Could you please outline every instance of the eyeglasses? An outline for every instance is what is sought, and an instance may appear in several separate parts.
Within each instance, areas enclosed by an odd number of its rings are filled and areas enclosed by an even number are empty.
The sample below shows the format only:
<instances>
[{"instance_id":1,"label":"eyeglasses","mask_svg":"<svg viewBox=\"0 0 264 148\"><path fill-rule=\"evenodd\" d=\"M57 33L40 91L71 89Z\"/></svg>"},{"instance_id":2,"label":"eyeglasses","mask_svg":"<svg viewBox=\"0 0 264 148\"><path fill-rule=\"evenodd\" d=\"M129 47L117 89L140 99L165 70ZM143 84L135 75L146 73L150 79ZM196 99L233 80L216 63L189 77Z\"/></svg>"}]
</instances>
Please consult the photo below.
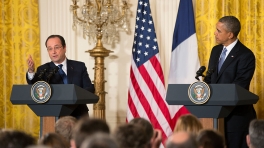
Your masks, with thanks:
<instances>
[{"instance_id":1,"label":"eyeglasses","mask_svg":"<svg viewBox=\"0 0 264 148\"><path fill-rule=\"evenodd\" d=\"M50 47L46 49L49 51L52 51L54 49L54 50L58 50L63 46L54 46L54 48Z\"/></svg>"}]
</instances>

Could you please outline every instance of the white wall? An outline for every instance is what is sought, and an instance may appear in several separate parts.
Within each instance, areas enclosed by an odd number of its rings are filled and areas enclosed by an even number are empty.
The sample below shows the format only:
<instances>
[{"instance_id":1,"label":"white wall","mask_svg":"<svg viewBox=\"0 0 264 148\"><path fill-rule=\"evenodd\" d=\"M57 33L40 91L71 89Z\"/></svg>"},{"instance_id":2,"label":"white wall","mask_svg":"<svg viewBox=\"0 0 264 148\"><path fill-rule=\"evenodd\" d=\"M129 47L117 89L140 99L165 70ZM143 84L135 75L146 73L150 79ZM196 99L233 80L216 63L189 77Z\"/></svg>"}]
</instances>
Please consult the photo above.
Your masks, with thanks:
<instances>
[{"instance_id":1,"label":"white wall","mask_svg":"<svg viewBox=\"0 0 264 148\"><path fill-rule=\"evenodd\" d=\"M106 69L105 74L105 78L107 82L105 85L105 89L108 93L106 96L106 119L112 129L117 125L125 122L127 105L128 87L129 73L134 30L137 5L138 0L127 0L131 7L130 9L133 13L130 23L132 34L128 35L123 32L120 35L121 40L114 48L104 45L107 49L114 51L110 56L105 59L105 65ZM70 5L72 4L72 0L39 0L39 10L40 30L41 52L41 62L44 63L49 62L50 60L45 47L45 41L48 36L52 34L60 34L65 38L67 47L67 57L70 59L82 61L86 63L91 80L94 80L94 73L93 69L94 65L94 59L88 55L90 54L84 52L94 47L94 45L89 45L88 40L83 38L82 35L80 26L78 26L77 32L72 30L72 15L70 11ZM171 47L172 45L172 37L178 8L179 0L150 0L152 15L154 19L154 23L158 41L161 56L161 60L164 73L165 81L167 82L169 68ZM90 110L90 115L92 115L92 105L88 105ZM80 0L79 4L83 4L84 0Z\"/></svg>"}]
</instances>

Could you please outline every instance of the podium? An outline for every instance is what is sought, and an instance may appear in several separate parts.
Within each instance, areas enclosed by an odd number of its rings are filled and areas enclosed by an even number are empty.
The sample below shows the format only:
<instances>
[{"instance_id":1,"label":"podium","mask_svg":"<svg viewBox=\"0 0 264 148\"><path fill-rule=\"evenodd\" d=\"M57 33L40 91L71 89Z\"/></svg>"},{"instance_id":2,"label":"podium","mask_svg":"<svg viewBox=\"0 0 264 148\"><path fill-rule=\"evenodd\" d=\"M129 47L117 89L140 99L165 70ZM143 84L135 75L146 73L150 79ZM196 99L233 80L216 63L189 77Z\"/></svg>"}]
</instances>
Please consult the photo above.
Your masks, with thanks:
<instances>
[{"instance_id":1,"label":"podium","mask_svg":"<svg viewBox=\"0 0 264 148\"><path fill-rule=\"evenodd\" d=\"M41 121L43 116L43 121L40 122L40 135L43 135L48 132L52 132L54 131L55 123L55 117L64 116L70 115L79 104L88 104L97 103L99 99L99 97L92 93L80 87L73 84L52 84L50 85L51 89L51 95L49 100L45 103L41 104L37 103L32 99L31 94L31 89L32 85L13 85L11 95L10 101L11 101L13 105L28 105L31 110L38 116L41 116Z\"/></svg>"},{"instance_id":2,"label":"podium","mask_svg":"<svg viewBox=\"0 0 264 148\"><path fill-rule=\"evenodd\" d=\"M189 98L188 93L188 91L190 84L170 84L169 83L167 92L166 101L169 105L184 105L190 112L191 113L199 118L214 118L214 128L218 128L217 121L218 118L224 118L228 116L236 106L241 105L248 105L257 103L259 97L256 95L243 88L238 85L234 84L209 84L210 90L211 90L211 94L209 100L204 104L196 104L192 102Z\"/></svg>"}]
</instances>

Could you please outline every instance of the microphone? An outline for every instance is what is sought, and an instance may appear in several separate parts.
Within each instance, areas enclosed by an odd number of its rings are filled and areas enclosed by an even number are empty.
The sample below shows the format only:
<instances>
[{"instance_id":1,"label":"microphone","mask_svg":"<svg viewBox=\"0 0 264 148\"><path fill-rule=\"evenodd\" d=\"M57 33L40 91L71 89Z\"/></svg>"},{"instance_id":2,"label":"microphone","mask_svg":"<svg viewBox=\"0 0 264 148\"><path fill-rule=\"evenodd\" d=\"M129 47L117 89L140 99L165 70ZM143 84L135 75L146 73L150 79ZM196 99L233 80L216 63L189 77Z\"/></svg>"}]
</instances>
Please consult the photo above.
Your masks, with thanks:
<instances>
[{"instance_id":1,"label":"microphone","mask_svg":"<svg viewBox=\"0 0 264 148\"><path fill-rule=\"evenodd\" d=\"M206 76L204 77L204 81L209 84L210 84L211 80L210 76L211 78L211 76L214 72L215 68L209 68L207 72L206 71Z\"/></svg>"},{"instance_id":2,"label":"microphone","mask_svg":"<svg viewBox=\"0 0 264 148\"><path fill-rule=\"evenodd\" d=\"M205 77L203 74L203 73L205 70L206 69L205 66L201 66L197 72L196 73L195 79L196 78L199 82L200 80L198 77L200 76Z\"/></svg>"},{"instance_id":3,"label":"microphone","mask_svg":"<svg viewBox=\"0 0 264 148\"><path fill-rule=\"evenodd\" d=\"M56 67L54 68L48 73L47 77L47 81L49 84L50 79L54 74L58 72L59 68L58 66L54 66Z\"/></svg>"},{"instance_id":4,"label":"microphone","mask_svg":"<svg viewBox=\"0 0 264 148\"><path fill-rule=\"evenodd\" d=\"M206 73L206 77L211 76L214 71L214 68L209 68L207 72Z\"/></svg>"},{"instance_id":5,"label":"microphone","mask_svg":"<svg viewBox=\"0 0 264 148\"><path fill-rule=\"evenodd\" d=\"M44 80L42 79L44 74L47 72L47 68L40 70L38 77L40 80Z\"/></svg>"}]
</instances>

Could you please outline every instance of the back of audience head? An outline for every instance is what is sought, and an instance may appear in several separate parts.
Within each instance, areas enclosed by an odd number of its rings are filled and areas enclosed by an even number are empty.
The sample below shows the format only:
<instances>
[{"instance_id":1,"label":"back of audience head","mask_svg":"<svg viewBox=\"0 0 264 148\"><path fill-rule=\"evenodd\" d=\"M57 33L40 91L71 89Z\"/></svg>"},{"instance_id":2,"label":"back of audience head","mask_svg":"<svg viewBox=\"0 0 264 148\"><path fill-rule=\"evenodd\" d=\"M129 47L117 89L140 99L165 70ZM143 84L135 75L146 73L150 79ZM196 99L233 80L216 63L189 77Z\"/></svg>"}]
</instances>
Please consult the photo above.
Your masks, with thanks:
<instances>
[{"instance_id":1,"label":"back of audience head","mask_svg":"<svg viewBox=\"0 0 264 148\"><path fill-rule=\"evenodd\" d=\"M132 124L137 125L141 127L142 127L142 128L145 133L145 135L147 139L148 142L149 140L149 146L147 147L155 148L159 148L162 141L162 134L160 130L156 129L154 129L151 123L147 120L143 118L139 117L140 118L135 118L130 121L129 124Z\"/></svg>"},{"instance_id":2,"label":"back of audience head","mask_svg":"<svg viewBox=\"0 0 264 148\"><path fill-rule=\"evenodd\" d=\"M42 145L34 145L30 146L25 147L27 148L51 148L53 147Z\"/></svg>"},{"instance_id":3,"label":"back of audience head","mask_svg":"<svg viewBox=\"0 0 264 148\"><path fill-rule=\"evenodd\" d=\"M85 139L81 145L81 147L79 148L118 148L117 144L114 140L109 134L101 133L97 133L92 136Z\"/></svg>"},{"instance_id":4,"label":"back of audience head","mask_svg":"<svg viewBox=\"0 0 264 148\"><path fill-rule=\"evenodd\" d=\"M33 136L30 135L22 131L14 130L4 130L4 129L0 131L0 148L24 148L28 146L36 144L36 141Z\"/></svg>"},{"instance_id":5,"label":"back of audience head","mask_svg":"<svg viewBox=\"0 0 264 148\"><path fill-rule=\"evenodd\" d=\"M197 135L200 130L204 128L203 127L199 119L195 116L191 114L185 114L187 115L183 115L179 117L176 123L176 125L174 131L175 132L184 131L189 132L195 135Z\"/></svg>"},{"instance_id":6,"label":"back of audience head","mask_svg":"<svg viewBox=\"0 0 264 148\"><path fill-rule=\"evenodd\" d=\"M105 134L110 134L110 129L108 125L104 120L96 118L92 118L84 117L86 118L81 118L77 123L74 128L72 137L71 142L71 146L74 148L79 148L84 140L85 140L85 138L90 136L98 132L107 133Z\"/></svg>"},{"instance_id":7,"label":"back of audience head","mask_svg":"<svg viewBox=\"0 0 264 148\"><path fill-rule=\"evenodd\" d=\"M262 119L255 119L250 122L249 131L249 133L246 138L247 144L249 147L250 148L263 148L264 146L264 120Z\"/></svg>"},{"instance_id":8,"label":"back of audience head","mask_svg":"<svg viewBox=\"0 0 264 148\"><path fill-rule=\"evenodd\" d=\"M40 141L39 142L40 145L49 146L53 148L69 148L70 146L70 145L69 141L65 139L62 135L55 133L49 133L41 137Z\"/></svg>"},{"instance_id":9,"label":"back of audience head","mask_svg":"<svg viewBox=\"0 0 264 148\"><path fill-rule=\"evenodd\" d=\"M70 141L72 135L73 129L77 121L77 119L75 117L71 116L65 116L60 118L56 121L55 128L55 132L61 135L66 138L66 139Z\"/></svg>"},{"instance_id":10,"label":"back of audience head","mask_svg":"<svg viewBox=\"0 0 264 148\"><path fill-rule=\"evenodd\" d=\"M143 130L139 125L133 124L124 124L119 126L118 126L114 132L113 131L113 136L115 139L115 140L120 148L145 148L149 146L149 142L146 136L145 137L145 133Z\"/></svg>"},{"instance_id":11,"label":"back of audience head","mask_svg":"<svg viewBox=\"0 0 264 148\"><path fill-rule=\"evenodd\" d=\"M142 127L142 128L146 134L147 139L150 141L153 136L154 132L154 130L152 124L147 120L143 118L135 118L133 119L128 123L138 125Z\"/></svg>"},{"instance_id":12,"label":"back of audience head","mask_svg":"<svg viewBox=\"0 0 264 148\"><path fill-rule=\"evenodd\" d=\"M215 130L208 129L200 131L197 137L198 144L200 148L225 148L225 141L223 135L217 131Z\"/></svg>"},{"instance_id":13,"label":"back of audience head","mask_svg":"<svg viewBox=\"0 0 264 148\"><path fill-rule=\"evenodd\" d=\"M174 133L167 139L166 144L166 148L198 148L198 145L194 135L188 132L184 131L179 131L181 132L176 132Z\"/></svg>"}]
</instances>

